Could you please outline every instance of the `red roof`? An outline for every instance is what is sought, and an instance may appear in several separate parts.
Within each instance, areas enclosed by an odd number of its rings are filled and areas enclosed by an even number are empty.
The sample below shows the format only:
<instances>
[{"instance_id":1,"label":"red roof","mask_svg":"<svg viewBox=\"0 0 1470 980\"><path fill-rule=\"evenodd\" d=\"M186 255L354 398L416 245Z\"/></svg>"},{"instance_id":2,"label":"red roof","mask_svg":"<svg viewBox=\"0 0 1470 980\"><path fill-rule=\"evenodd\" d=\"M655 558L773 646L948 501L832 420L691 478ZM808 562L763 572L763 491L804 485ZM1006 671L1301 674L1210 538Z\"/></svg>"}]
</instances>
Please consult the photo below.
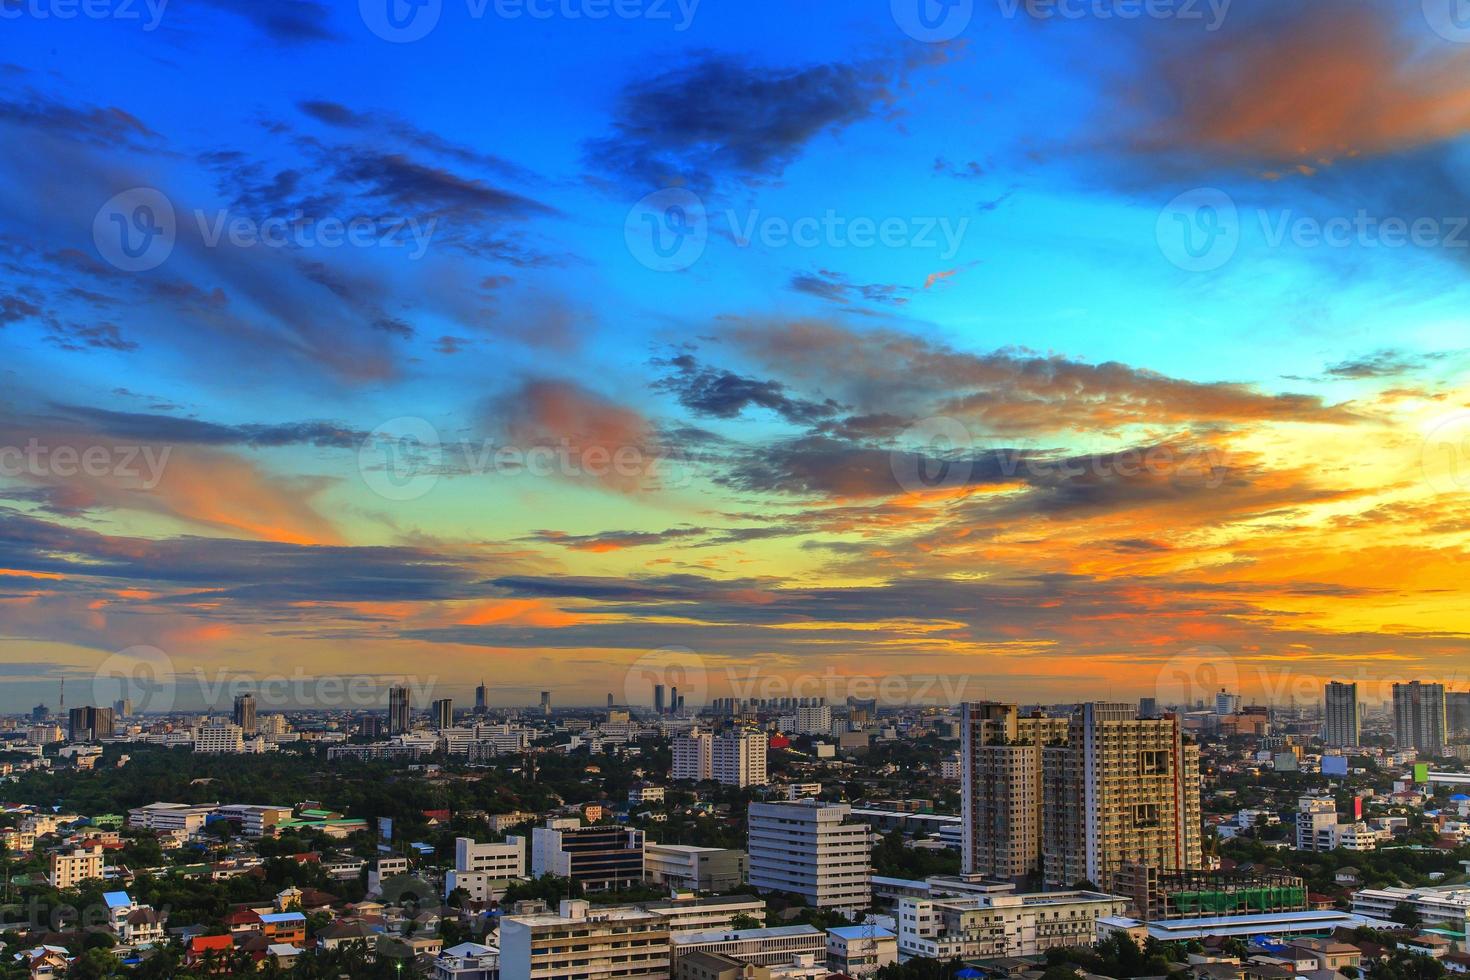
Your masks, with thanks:
<instances>
[{"instance_id":1,"label":"red roof","mask_svg":"<svg viewBox=\"0 0 1470 980\"><path fill-rule=\"evenodd\" d=\"M191 939L189 949L191 953L203 953L209 951L219 951L228 950L233 947L233 938L227 934L219 936L196 936Z\"/></svg>"}]
</instances>

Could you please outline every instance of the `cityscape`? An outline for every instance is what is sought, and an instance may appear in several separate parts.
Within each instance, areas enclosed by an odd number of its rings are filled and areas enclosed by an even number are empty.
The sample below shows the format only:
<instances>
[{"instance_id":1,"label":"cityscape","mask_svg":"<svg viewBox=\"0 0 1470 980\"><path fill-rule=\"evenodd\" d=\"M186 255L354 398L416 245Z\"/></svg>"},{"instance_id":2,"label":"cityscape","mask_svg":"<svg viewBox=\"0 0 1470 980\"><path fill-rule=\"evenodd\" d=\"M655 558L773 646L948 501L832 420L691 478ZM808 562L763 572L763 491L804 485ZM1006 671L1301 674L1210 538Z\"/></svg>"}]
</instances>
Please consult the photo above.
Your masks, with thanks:
<instances>
[{"instance_id":1,"label":"cityscape","mask_svg":"<svg viewBox=\"0 0 1470 980\"><path fill-rule=\"evenodd\" d=\"M1470 0L0 0L0 648L0 980L1453 980L1470 962Z\"/></svg>"}]
</instances>

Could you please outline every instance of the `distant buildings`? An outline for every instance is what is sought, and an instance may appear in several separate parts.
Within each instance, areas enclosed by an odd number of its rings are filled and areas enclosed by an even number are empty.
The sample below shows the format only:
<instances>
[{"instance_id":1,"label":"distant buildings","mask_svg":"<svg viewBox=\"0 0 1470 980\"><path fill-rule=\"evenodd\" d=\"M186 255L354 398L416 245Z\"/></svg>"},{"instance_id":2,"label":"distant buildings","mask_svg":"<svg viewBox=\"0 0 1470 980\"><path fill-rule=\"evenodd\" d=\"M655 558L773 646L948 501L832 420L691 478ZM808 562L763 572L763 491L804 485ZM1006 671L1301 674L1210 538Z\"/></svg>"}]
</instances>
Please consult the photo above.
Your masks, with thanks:
<instances>
[{"instance_id":1,"label":"distant buildings","mask_svg":"<svg viewBox=\"0 0 1470 980\"><path fill-rule=\"evenodd\" d=\"M409 687L389 687L388 730L389 735L405 734L411 731L411 704Z\"/></svg>"},{"instance_id":2,"label":"distant buildings","mask_svg":"<svg viewBox=\"0 0 1470 980\"><path fill-rule=\"evenodd\" d=\"M1423 755L1438 756L1445 754L1446 744L1446 701L1444 684L1413 682L1393 684L1393 714L1396 745L1401 748L1412 747Z\"/></svg>"},{"instance_id":3,"label":"distant buildings","mask_svg":"<svg viewBox=\"0 0 1470 980\"><path fill-rule=\"evenodd\" d=\"M237 696L234 700L232 719L234 724L240 728L245 735L253 735L257 733L256 700L254 695L248 693Z\"/></svg>"},{"instance_id":4,"label":"distant buildings","mask_svg":"<svg viewBox=\"0 0 1470 980\"><path fill-rule=\"evenodd\" d=\"M432 725L437 730L442 731L453 727L453 700L449 698L443 698L432 701L430 714Z\"/></svg>"},{"instance_id":5,"label":"distant buildings","mask_svg":"<svg viewBox=\"0 0 1470 980\"><path fill-rule=\"evenodd\" d=\"M1377 835L1362 821L1340 823L1335 800L1330 797L1301 797L1298 802L1298 812L1296 816L1296 849L1300 851L1323 852L1340 849L1358 851L1374 850L1377 846Z\"/></svg>"},{"instance_id":6,"label":"distant buildings","mask_svg":"<svg viewBox=\"0 0 1470 980\"><path fill-rule=\"evenodd\" d=\"M847 822L851 810L847 805L806 802L750 803L748 826L749 882L757 888L800 895L812 906L859 914L871 903L869 830L867 824Z\"/></svg>"},{"instance_id":7,"label":"distant buildings","mask_svg":"<svg viewBox=\"0 0 1470 980\"><path fill-rule=\"evenodd\" d=\"M1333 681L1326 685L1324 691L1324 741L1329 746L1340 748L1353 748L1361 746L1361 710L1357 684Z\"/></svg>"},{"instance_id":8,"label":"distant buildings","mask_svg":"<svg viewBox=\"0 0 1470 980\"><path fill-rule=\"evenodd\" d=\"M113 737L115 728L114 710L110 707L100 707L86 706L71 709L68 716L68 732L69 740L75 742L89 742Z\"/></svg>"}]
</instances>

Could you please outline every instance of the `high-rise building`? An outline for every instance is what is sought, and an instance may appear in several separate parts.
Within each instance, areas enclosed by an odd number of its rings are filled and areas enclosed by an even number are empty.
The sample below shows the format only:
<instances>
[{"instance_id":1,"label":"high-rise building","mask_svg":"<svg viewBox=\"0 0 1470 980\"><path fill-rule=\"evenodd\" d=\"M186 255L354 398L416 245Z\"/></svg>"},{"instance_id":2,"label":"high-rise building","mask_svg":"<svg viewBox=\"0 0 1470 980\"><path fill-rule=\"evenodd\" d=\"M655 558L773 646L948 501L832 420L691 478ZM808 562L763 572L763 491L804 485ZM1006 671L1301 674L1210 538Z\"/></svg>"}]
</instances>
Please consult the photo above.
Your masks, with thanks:
<instances>
[{"instance_id":1,"label":"high-rise building","mask_svg":"<svg viewBox=\"0 0 1470 980\"><path fill-rule=\"evenodd\" d=\"M665 690L663 684L656 684L653 690L653 706L655 714L661 716L665 713Z\"/></svg>"},{"instance_id":2,"label":"high-rise building","mask_svg":"<svg viewBox=\"0 0 1470 980\"><path fill-rule=\"evenodd\" d=\"M795 731L800 734L809 735L830 735L832 730L832 712L831 707L824 704L797 707L795 714Z\"/></svg>"},{"instance_id":3,"label":"high-rise building","mask_svg":"<svg viewBox=\"0 0 1470 980\"><path fill-rule=\"evenodd\" d=\"M434 727L438 730L453 728L453 699L447 698L433 700L431 707L431 716Z\"/></svg>"},{"instance_id":4,"label":"high-rise building","mask_svg":"<svg viewBox=\"0 0 1470 980\"><path fill-rule=\"evenodd\" d=\"M1214 714L1218 716L1232 715L1239 713L1241 706L1241 697L1237 694L1232 694L1223 689L1215 695Z\"/></svg>"},{"instance_id":5,"label":"high-rise building","mask_svg":"<svg viewBox=\"0 0 1470 980\"><path fill-rule=\"evenodd\" d=\"M87 742L110 738L114 735L115 723L114 712L111 707L99 707L85 706L71 709L68 714L68 737L71 742Z\"/></svg>"},{"instance_id":6,"label":"high-rise building","mask_svg":"<svg viewBox=\"0 0 1470 980\"><path fill-rule=\"evenodd\" d=\"M482 679L475 689L474 711L478 714L484 714L487 710L487 688Z\"/></svg>"},{"instance_id":7,"label":"high-rise building","mask_svg":"<svg viewBox=\"0 0 1470 980\"><path fill-rule=\"evenodd\" d=\"M1158 699L1155 697L1142 697L1139 702L1139 716L1144 718L1155 717L1159 715Z\"/></svg>"},{"instance_id":8,"label":"high-rise building","mask_svg":"<svg viewBox=\"0 0 1470 980\"><path fill-rule=\"evenodd\" d=\"M606 704L608 709L611 710L614 706L614 697L612 693L608 692L606 696Z\"/></svg>"},{"instance_id":9,"label":"high-rise building","mask_svg":"<svg viewBox=\"0 0 1470 980\"><path fill-rule=\"evenodd\" d=\"M1446 723L1447 737L1452 744L1463 744L1470 743L1470 692L1446 692Z\"/></svg>"},{"instance_id":10,"label":"high-rise building","mask_svg":"<svg viewBox=\"0 0 1470 980\"><path fill-rule=\"evenodd\" d=\"M1396 744L1399 748L1414 748L1421 754L1433 756L1443 755L1446 747L1446 701L1444 684L1413 682L1393 684L1394 727Z\"/></svg>"},{"instance_id":11,"label":"high-rise building","mask_svg":"<svg viewBox=\"0 0 1470 980\"><path fill-rule=\"evenodd\" d=\"M132 714L132 704L131 700L126 698L115 701L113 708L116 719L129 718Z\"/></svg>"},{"instance_id":12,"label":"high-rise building","mask_svg":"<svg viewBox=\"0 0 1470 980\"><path fill-rule=\"evenodd\" d=\"M1324 741L1329 747L1350 748L1360 746L1361 713L1357 684L1333 681L1326 684L1324 692Z\"/></svg>"},{"instance_id":13,"label":"high-rise building","mask_svg":"<svg viewBox=\"0 0 1470 980\"><path fill-rule=\"evenodd\" d=\"M548 873L577 881L590 890L613 890L632 887L644 880L644 836L642 831L613 825L582 825L578 818L549 819L546 826L532 829L530 849L532 874L538 878Z\"/></svg>"},{"instance_id":14,"label":"high-rise building","mask_svg":"<svg viewBox=\"0 0 1470 980\"><path fill-rule=\"evenodd\" d=\"M411 705L409 688L396 686L389 688L388 728L388 735L407 734L411 729Z\"/></svg>"},{"instance_id":15,"label":"high-rise building","mask_svg":"<svg viewBox=\"0 0 1470 980\"><path fill-rule=\"evenodd\" d=\"M253 694L246 693L236 696L234 700L232 720L247 737L253 735L257 732L256 701Z\"/></svg>"},{"instance_id":16,"label":"high-rise building","mask_svg":"<svg viewBox=\"0 0 1470 980\"><path fill-rule=\"evenodd\" d=\"M696 729L672 739L672 779L694 781L715 780L723 784L735 786L764 785L767 781L767 740L763 733L751 730L735 730L716 735Z\"/></svg>"},{"instance_id":17,"label":"high-rise building","mask_svg":"<svg viewBox=\"0 0 1470 980\"><path fill-rule=\"evenodd\" d=\"M848 823L850 808L846 805L808 802L752 803L749 808L748 833L749 883L754 887L800 895L814 908L831 908L851 914L866 912L871 901L870 831L866 823Z\"/></svg>"},{"instance_id":18,"label":"high-rise building","mask_svg":"<svg viewBox=\"0 0 1470 980\"><path fill-rule=\"evenodd\" d=\"M543 715L548 717L551 713L551 691L540 691L540 707Z\"/></svg>"},{"instance_id":19,"label":"high-rise building","mask_svg":"<svg viewBox=\"0 0 1470 980\"><path fill-rule=\"evenodd\" d=\"M1198 869L1202 864L1199 746L1185 741L1177 718L1139 719L1132 704L1098 702L1081 704L1070 717L1066 744L1045 746L1042 751L1044 816L1043 825L1043 870L1048 887L1067 887L1086 880L1107 889L1124 864L1137 863L1165 870Z\"/></svg>"},{"instance_id":20,"label":"high-rise building","mask_svg":"<svg viewBox=\"0 0 1470 980\"><path fill-rule=\"evenodd\" d=\"M964 871L1015 881L1040 871L1043 815L1043 746L1066 740L1069 724L1067 718L1022 717L1014 704L979 702L964 704L961 714L962 847Z\"/></svg>"}]
</instances>

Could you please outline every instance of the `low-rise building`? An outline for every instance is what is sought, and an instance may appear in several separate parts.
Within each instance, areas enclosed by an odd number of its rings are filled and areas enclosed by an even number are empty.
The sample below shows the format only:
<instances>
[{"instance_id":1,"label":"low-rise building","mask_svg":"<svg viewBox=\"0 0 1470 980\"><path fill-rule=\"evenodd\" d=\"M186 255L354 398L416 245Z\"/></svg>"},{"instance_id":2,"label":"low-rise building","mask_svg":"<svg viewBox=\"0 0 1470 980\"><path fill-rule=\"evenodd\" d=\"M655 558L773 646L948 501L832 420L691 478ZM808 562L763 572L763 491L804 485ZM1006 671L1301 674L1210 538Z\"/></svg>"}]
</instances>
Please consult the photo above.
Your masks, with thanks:
<instances>
[{"instance_id":1,"label":"low-rise building","mask_svg":"<svg viewBox=\"0 0 1470 980\"><path fill-rule=\"evenodd\" d=\"M681 890L724 892L737 888L746 881L748 858L744 851L732 849L646 842L644 850L645 876L654 884L666 884Z\"/></svg>"},{"instance_id":2,"label":"low-rise building","mask_svg":"<svg viewBox=\"0 0 1470 980\"><path fill-rule=\"evenodd\" d=\"M578 900L561 901L558 912L503 916L500 927L500 957L502 974L516 980L561 980L572 975L584 980L664 980L671 975L670 935L663 918L653 913L629 908L592 908L587 902Z\"/></svg>"},{"instance_id":3,"label":"low-rise building","mask_svg":"<svg viewBox=\"0 0 1470 980\"><path fill-rule=\"evenodd\" d=\"M1123 915L1129 902L1123 897L1090 891L1010 893L948 898L899 898L897 913L899 951L906 957L924 957L943 960L1025 956L1041 954L1048 949L1090 945L1098 938L1098 920Z\"/></svg>"},{"instance_id":4,"label":"low-rise building","mask_svg":"<svg viewBox=\"0 0 1470 980\"><path fill-rule=\"evenodd\" d=\"M827 930L827 967L832 971L855 978L869 977L883 967L898 962L897 936L890 931L874 925L859 925L834 928Z\"/></svg>"},{"instance_id":5,"label":"low-rise building","mask_svg":"<svg viewBox=\"0 0 1470 980\"><path fill-rule=\"evenodd\" d=\"M825 959L827 945L826 934L809 924L744 930L718 930L673 934L671 941L673 958L676 965L686 955L696 952L716 953L760 966L779 967L805 957L814 957L819 963Z\"/></svg>"}]
</instances>

